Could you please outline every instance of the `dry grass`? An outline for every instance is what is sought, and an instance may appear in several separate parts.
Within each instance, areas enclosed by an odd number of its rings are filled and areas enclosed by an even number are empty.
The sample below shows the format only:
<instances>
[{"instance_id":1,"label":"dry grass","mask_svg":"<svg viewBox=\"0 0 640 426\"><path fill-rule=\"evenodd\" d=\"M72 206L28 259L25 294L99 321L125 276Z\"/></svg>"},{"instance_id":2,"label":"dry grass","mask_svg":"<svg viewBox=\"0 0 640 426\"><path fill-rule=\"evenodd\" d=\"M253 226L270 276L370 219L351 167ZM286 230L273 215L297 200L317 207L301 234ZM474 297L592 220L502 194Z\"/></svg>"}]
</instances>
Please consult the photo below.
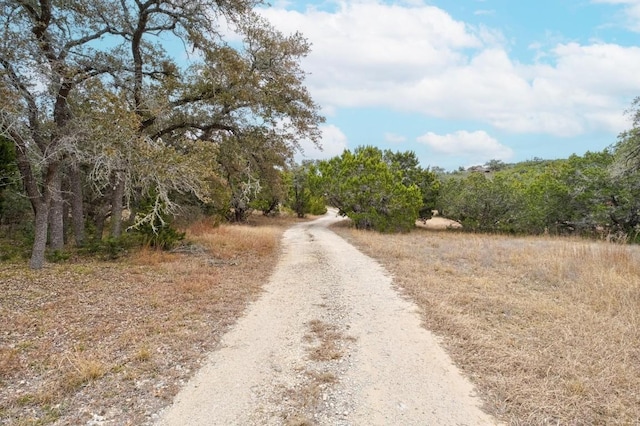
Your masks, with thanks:
<instances>
[{"instance_id":1,"label":"dry grass","mask_svg":"<svg viewBox=\"0 0 640 426\"><path fill-rule=\"evenodd\" d=\"M338 228L339 232L385 265L405 294L412 298L423 310L426 327L440 335L455 361L475 383L487 403L487 409L510 425L567 424L573 425L600 424L640 425L640 251L638 247L574 240L543 238L517 238L419 230L407 235L383 235Z\"/></svg>"},{"instance_id":2,"label":"dry grass","mask_svg":"<svg viewBox=\"0 0 640 426\"><path fill-rule=\"evenodd\" d=\"M340 359L343 355L342 351L339 346L343 335L338 331L337 327L333 325L320 320L312 320L307 324L310 332L306 337L308 341L316 341L317 345L309 349L309 358L313 361L328 361Z\"/></svg>"},{"instance_id":3,"label":"dry grass","mask_svg":"<svg viewBox=\"0 0 640 426\"><path fill-rule=\"evenodd\" d=\"M304 381L292 388L284 389L285 399L274 401L281 406L284 423L288 426L307 426L320 424L315 417L323 405L323 396L339 379L331 368L335 368L336 362L344 356L343 347L345 343L353 341L352 337L346 336L340 331L338 326L318 319L314 319L306 323L308 331L304 338L309 345L307 349L308 357L311 363L301 370L305 377Z\"/></svg>"},{"instance_id":4,"label":"dry grass","mask_svg":"<svg viewBox=\"0 0 640 426\"><path fill-rule=\"evenodd\" d=\"M95 418L115 419L117 425L150 424L158 410L169 403L179 388L196 370L227 328L236 321L250 301L254 300L269 277L277 259L279 238L290 221L255 218L251 225L214 227L200 223L187 230L188 238L202 249L198 253L181 254L141 250L125 261L115 263L97 262L48 265L43 271L31 271L21 264L0 264L0 410L0 424L7 425L84 424ZM234 261L211 264L210 258Z\"/></svg>"}]
</instances>

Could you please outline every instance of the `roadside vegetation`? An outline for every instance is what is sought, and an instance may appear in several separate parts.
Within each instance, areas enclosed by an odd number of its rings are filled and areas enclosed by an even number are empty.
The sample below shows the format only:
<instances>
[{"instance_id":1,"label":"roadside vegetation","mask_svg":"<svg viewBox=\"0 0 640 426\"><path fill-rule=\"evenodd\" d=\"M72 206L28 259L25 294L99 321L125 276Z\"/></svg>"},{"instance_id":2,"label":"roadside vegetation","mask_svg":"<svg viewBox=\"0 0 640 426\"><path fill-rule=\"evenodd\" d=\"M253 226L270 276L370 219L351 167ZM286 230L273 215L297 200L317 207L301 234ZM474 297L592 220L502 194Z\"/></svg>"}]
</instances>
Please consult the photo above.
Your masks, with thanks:
<instances>
[{"instance_id":1,"label":"roadside vegetation","mask_svg":"<svg viewBox=\"0 0 640 426\"><path fill-rule=\"evenodd\" d=\"M8 425L83 424L106 417L118 419L119 424L148 424L161 407L169 404L179 389L198 368L226 330L242 313L247 304L259 295L276 262L281 234L296 219L285 217L275 219L252 215L248 225L215 225L209 220L200 220L185 230L187 243L177 253L153 249L135 249L125 258L115 261L75 257L63 263L48 264L43 271L31 271L25 262L0 262L0 318L0 423Z\"/></svg>"},{"instance_id":2,"label":"roadside vegetation","mask_svg":"<svg viewBox=\"0 0 640 426\"><path fill-rule=\"evenodd\" d=\"M510 425L532 425L637 424L640 413L640 251L637 246L552 237L516 237L441 231L417 230L409 234L389 235L336 227L337 231L369 255L377 259L391 272L400 291L416 302L422 311L425 327L439 336L455 362L473 382L484 399L488 411Z\"/></svg>"}]
</instances>

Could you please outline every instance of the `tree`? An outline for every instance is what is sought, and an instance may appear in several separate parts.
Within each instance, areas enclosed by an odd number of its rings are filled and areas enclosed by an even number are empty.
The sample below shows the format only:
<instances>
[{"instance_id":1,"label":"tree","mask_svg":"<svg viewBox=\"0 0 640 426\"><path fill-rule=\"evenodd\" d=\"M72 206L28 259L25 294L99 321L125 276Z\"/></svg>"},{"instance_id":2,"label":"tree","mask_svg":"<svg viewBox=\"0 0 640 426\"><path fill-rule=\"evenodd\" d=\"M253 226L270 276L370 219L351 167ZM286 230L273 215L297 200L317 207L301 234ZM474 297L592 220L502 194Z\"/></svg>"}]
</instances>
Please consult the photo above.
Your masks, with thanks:
<instances>
[{"instance_id":1,"label":"tree","mask_svg":"<svg viewBox=\"0 0 640 426\"><path fill-rule=\"evenodd\" d=\"M489 175L475 173L467 176L449 177L442 186L438 203L443 214L462 223L467 229L474 230L539 234L546 232L593 234L603 231L633 235L639 222L640 204L635 202L639 195L638 174L616 175L611 173L614 157L610 150L594 153L588 152L582 156L573 155L567 159L527 161L506 167Z\"/></svg>"},{"instance_id":2,"label":"tree","mask_svg":"<svg viewBox=\"0 0 640 426\"><path fill-rule=\"evenodd\" d=\"M73 90L88 79L100 74L104 62L90 44L108 32L108 25L93 19L95 15L106 15L105 4L100 2L84 4L69 1L62 11L54 1L25 2L4 0L0 4L2 12L0 51L0 92L2 100L0 107L0 132L15 144L17 161L25 189L35 213L35 237L30 264L32 268L42 268L50 222L53 247L59 247L62 242L62 199L61 190L62 172L61 168L67 146L73 143L74 135L68 132L67 126L71 119L68 101Z\"/></svg>"},{"instance_id":3,"label":"tree","mask_svg":"<svg viewBox=\"0 0 640 426\"><path fill-rule=\"evenodd\" d=\"M438 199L437 206L442 215L459 222L468 230L477 231L486 231L511 230L513 225L515 212L514 194L505 178L496 175L491 180L483 173L472 173L462 178L453 177L446 180L442 185Z\"/></svg>"},{"instance_id":4,"label":"tree","mask_svg":"<svg viewBox=\"0 0 640 426\"><path fill-rule=\"evenodd\" d=\"M398 173L401 177L402 184L408 187L414 185L418 187L422 195L422 205L419 211L419 217L425 219L431 218L435 205L440 185L440 183L435 172L422 168L414 151L399 152L401 151L393 152L389 150L385 150L383 154L384 160L387 164L393 173Z\"/></svg>"},{"instance_id":5,"label":"tree","mask_svg":"<svg viewBox=\"0 0 640 426\"><path fill-rule=\"evenodd\" d=\"M509 166L501 160L496 159L492 159L485 163L485 167L489 170L493 172L503 170Z\"/></svg>"},{"instance_id":6,"label":"tree","mask_svg":"<svg viewBox=\"0 0 640 426\"><path fill-rule=\"evenodd\" d=\"M618 137L618 140L614 147L616 160L615 168L615 172L619 174L632 173L640 171L640 95L631 102L631 107L624 113L632 119L632 125L631 129L621 132Z\"/></svg>"},{"instance_id":7,"label":"tree","mask_svg":"<svg viewBox=\"0 0 640 426\"><path fill-rule=\"evenodd\" d=\"M286 175L288 187L288 194L286 202L287 206L293 210L299 218L303 218L308 214L322 214L326 213L326 209L324 197L318 187L318 168L316 163L312 161L304 161L301 165L294 166Z\"/></svg>"},{"instance_id":8,"label":"tree","mask_svg":"<svg viewBox=\"0 0 640 426\"><path fill-rule=\"evenodd\" d=\"M155 203L148 214L131 215L141 221L160 219L166 214L176 212L178 206L172 198L176 193L191 192L204 201L213 174L225 171L233 202L239 203L237 165L251 163L253 178L267 182L274 176L273 169L287 162L302 138L318 141L321 116L303 84L305 75L298 64L310 47L300 34L284 36L253 12L254 0L173 2L168 0L71 2L1 0L2 22L0 36L0 132L15 144L19 169L35 214L36 234L30 263L32 268L42 268L48 233L51 247L59 247L63 242L64 194L69 194L76 243L83 242L84 208L88 205L98 224L110 217L112 236L122 233L122 210L138 211L136 205L151 196ZM182 68L158 41L164 39L178 40L197 59ZM235 49L224 39L220 26L222 19L244 39ZM210 170L193 166L195 152ZM219 155L235 150L234 155Z\"/></svg>"},{"instance_id":9,"label":"tree","mask_svg":"<svg viewBox=\"0 0 640 426\"><path fill-rule=\"evenodd\" d=\"M341 156L320 163L321 187L330 205L338 208L341 214L350 217L358 229L373 229L384 232L393 231L406 231L414 227L422 201L420 190L416 185L405 186L402 182L402 175L398 172L394 173L384 160L382 151L374 147L359 147L352 153L346 149Z\"/></svg>"}]
</instances>

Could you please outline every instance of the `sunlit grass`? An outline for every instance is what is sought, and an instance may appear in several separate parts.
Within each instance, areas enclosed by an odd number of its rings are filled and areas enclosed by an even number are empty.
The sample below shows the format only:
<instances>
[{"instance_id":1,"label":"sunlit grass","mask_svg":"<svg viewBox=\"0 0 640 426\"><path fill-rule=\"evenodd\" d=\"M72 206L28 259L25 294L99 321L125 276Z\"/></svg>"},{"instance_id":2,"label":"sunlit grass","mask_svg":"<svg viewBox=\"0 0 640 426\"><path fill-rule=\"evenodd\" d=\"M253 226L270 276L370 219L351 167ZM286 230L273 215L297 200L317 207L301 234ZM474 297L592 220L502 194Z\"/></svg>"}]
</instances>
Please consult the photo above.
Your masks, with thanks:
<instances>
[{"instance_id":1,"label":"sunlit grass","mask_svg":"<svg viewBox=\"0 0 640 426\"><path fill-rule=\"evenodd\" d=\"M88 424L91 412L100 413L107 408L124 410L117 418L118 424L143 424L149 407L160 408L167 403L215 346L221 335L241 314L249 302L256 298L267 281L278 258L279 240L284 230L292 221L259 219L251 225L218 225L203 222L188 229L184 245L199 247L196 251L172 252L143 248L116 262L88 261L50 265L40 271L30 271L24 263L0 263L0 337L0 424L7 420L11 424L48 424L57 420L64 424Z\"/></svg>"},{"instance_id":2,"label":"sunlit grass","mask_svg":"<svg viewBox=\"0 0 640 426\"><path fill-rule=\"evenodd\" d=\"M383 263L393 274L402 291L414 299L422 308L426 326L441 336L456 361L471 378L484 395L490 411L512 424L633 424L640 419L640 304L640 247L579 240L544 238L521 238L419 230L407 235L383 235L340 228L340 232Z\"/></svg>"}]
</instances>

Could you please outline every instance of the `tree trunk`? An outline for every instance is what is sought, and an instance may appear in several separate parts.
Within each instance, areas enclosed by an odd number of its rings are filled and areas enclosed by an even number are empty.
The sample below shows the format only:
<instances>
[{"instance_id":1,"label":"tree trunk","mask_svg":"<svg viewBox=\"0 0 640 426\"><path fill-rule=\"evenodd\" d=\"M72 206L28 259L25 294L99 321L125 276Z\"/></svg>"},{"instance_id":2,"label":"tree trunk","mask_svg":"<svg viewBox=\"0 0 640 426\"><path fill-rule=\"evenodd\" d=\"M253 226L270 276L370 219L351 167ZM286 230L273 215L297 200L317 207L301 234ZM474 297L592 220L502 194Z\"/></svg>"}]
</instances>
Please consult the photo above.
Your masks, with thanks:
<instances>
[{"instance_id":1,"label":"tree trunk","mask_svg":"<svg viewBox=\"0 0 640 426\"><path fill-rule=\"evenodd\" d=\"M82 176L78 166L72 166L70 170L70 187L71 197L70 201L71 207L71 213L73 232L76 247L77 245L79 247L85 244L85 224L83 200Z\"/></svg>"},{"instance_id":2,"label":"tree trunk","mask_svg":"<svg viewBox=\"0 0 640 426\"><path fill-rule=\"evenodd\" d=\"M35 218L35 236L30 263L30 267L33 269L40 269L44 266L47 236L48 221L49 215L49 208L48 203L44 202L34 202Z\"/></svg>"},{"instance_id":3,"label":"tree trunk","mask_svg":"<svg viewBox=\"0 0 640 426\"><path fill-rule=\"evenodd\" d=\"M105 220L107 215L108 209L107 207L100 207L97 211L95 218L95 232L94 241L98 242L102 240L102 237L104 233Z\"/></svg>"},{"instance_id":4,"label":"tree trunk","mask_svg":"<svg viewBox=\"0 0 640 426\"><path fill-rule=\"evenodd\" d=\"M114 178L113 190L111 208L111 237L117 238L121 236L122 230L122 223L123 201L125 186L124 176L122 172L119 171L115 173Z\"/></svg>"},{"instance_id":5,"label":"tree trunk","mask_svg":"<svg viewBox=\"0 0 640 426\"><path fill-rule=\"evenodd\" d=\"M51 196L50 205L48 210L49 218L49 227L50 247L55 250L60 250L64 248L64 228L62 186L62 180L60 174L56 173L49 185Z\"/></svg>"}]
</instances>

